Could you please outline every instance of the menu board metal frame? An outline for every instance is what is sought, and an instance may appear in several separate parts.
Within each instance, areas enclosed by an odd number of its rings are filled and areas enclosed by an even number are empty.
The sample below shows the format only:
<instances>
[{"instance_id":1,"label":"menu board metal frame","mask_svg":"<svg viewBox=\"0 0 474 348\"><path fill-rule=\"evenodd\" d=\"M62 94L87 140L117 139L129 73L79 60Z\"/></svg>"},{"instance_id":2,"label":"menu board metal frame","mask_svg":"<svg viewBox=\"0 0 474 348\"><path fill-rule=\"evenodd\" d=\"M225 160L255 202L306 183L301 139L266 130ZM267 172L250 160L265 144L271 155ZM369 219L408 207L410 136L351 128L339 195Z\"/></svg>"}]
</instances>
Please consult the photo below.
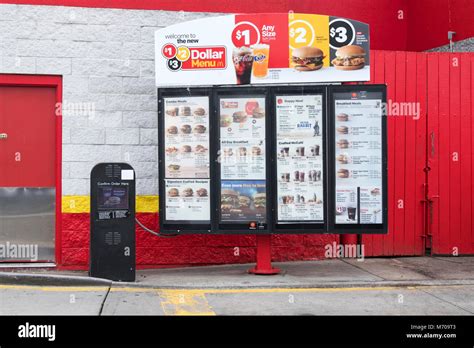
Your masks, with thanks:
<instances>
[{"instance_id":1,"label":"menu board metal frame","mask_svg":"<svg viewBox=\"0 0 474 348\"><path fill-rule=\"evenodd\" d=\"M328 163L329 168L328 173L329 201L330 205L328 211L329 216L328 225L328 230L340 234L386 234L388 231L388 199L387 170L388 166L387 153L387 120L386 109L382 107L381 124L382 161L381 162L382 188L382 216L383 222L380 224L361 224L360 222L355 224L337 224L335 220L336 204L336 184L335 180L336 172L336 148L336 132L335 93L350 93L371 92L380 93L382 104L386 106L386 85L344 85L342 86L332 86L328 87L328 114L329 124L327 129L329 134L328 139L329 145L328 152L331 159ZM359 215L359 209L357 211Z\"/></svg>"},{"instance_id":2,"label":"menu board metal frame","mask_svg":"<svg viewBox=\"0 0 474 348\"><path fill-rule=\"evenodd\" d=\"M211 138L209 142L209 167L210 174L209 178L210 184L208 195L210 200L210 222L199 220L195 221L191 220L167 220L166 215L166 174L165 160L166 156L165 139L165 104L164 99L181 97L185 98L200 97L208 97L209 107L208 113L209 121L209 135L213 131L212 92L212 88L193 88L192 90L187 88L174 88L170 89L158 89L158 159L159 181L158 185L160 194L159 199L159 207L160 217L159 222L161 234L178 232L183 234L188 233L204 233L212 231L212 221L214 221L213 210L213 200L212 202L213 192L212 180L213 166L212 154L213 152Z\"/></svg>"},{"instance_id":3,"label":"menu board metal frame","mask_svg":"<svg viewBox=\"0 0 474 348\"><path fill-rule=\"evenodd\" d=\"M321 234L326 233L349 234L386 234L388 230L388 204L387 167L387 127L386 115L382 114L382 208L383 224L335 224L335 217L335 173L336 169L335 156L335 132L334 93L367 91L382 93L382 102L386 102L386 85L350 85L336 86L314 85L296 85L294 86L260 86L238 87L232 86L180 88L158 88L158 133L159 189L160 233L165 234L306 234ZM277 95L319 95L323 95L323 115L321 128L323 149L322 154L324 203L324 221L278 222L278 206L277 148L276 99ZM238 221L220 222L221 194L221 170L219 161L220 139L220 131L219 102L220 98L242 98L265 97L265 149L266 199L266 223L254 229L249 225L251 221L242 222ZM209 97L209 149L210 183L209 191L210 203L210 221L166 220L165 151L165 114L163 98L175 98L178 97Z\"/></svg>"},{"instance_id":4,"label":"menu board metal frame","mask_svg":"<svg viewBox=\"0 0 474 348\"><path fill-rule=\"evenodd\" d=\"M273 232L283 234L306 233L311 233L311 231L316 231L320 233L326 232L327 226L327 218L328 214L327 209L327 179L328 175L327 164L327 151L326 116L327 112L326 105L327 103L326 86L286 86L284 87L275 87L271 88L271 98L270 103L272 111L272 153L274 156L272 163L272 169L275 179L271 185L275 187L273 197L273 201L275 205L275 209L273 223ZM278 191L277 187L279 178L277 177L278 169L278 161L275 155L277 148L277 132L278 128L277 121L277 102L276 98L279 96L313 96L316 95L322 95L322 123L320 128L322 136L322 142L323 148L321 151L322 158L323 206L323 221L303 221L299 223L291 221L278 221Z\"/></svg>"}]
</instances>

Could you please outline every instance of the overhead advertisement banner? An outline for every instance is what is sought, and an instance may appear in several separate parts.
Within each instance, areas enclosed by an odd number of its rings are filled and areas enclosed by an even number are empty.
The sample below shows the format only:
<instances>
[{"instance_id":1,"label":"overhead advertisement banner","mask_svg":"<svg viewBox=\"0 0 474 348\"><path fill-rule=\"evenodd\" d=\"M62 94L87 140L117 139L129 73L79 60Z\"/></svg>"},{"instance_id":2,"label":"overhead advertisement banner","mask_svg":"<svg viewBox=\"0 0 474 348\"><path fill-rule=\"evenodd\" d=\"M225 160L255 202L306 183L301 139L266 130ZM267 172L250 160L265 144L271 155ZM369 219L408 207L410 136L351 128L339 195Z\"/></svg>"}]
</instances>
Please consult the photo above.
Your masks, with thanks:
<instances>
[{"instance_id":1,"label":"overhead advertisement banner","mask_svg":"<svg viewBox=\"0 0 474 348\"><path fill-rule=\"evenodd\" d=\"M157 86L229 85L263 84L280 83L370 81L369 26L365 23L344 18L312 14L286 13L275 14L245 14L211 17L177 24L158 30L155 34L155 46L156 82Z\"/></svg>"}]
</instances>

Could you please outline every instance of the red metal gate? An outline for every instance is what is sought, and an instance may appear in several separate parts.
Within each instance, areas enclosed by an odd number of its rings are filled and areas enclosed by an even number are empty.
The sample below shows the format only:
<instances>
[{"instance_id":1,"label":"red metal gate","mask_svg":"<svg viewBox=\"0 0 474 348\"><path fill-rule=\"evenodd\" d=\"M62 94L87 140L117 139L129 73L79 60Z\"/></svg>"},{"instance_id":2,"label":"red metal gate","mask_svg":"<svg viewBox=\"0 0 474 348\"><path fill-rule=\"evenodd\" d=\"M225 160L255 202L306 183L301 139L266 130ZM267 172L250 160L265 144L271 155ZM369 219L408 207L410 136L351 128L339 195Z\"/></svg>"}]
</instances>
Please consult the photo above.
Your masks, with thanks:
<instances>
[{"instance_id":1,"label":"red metal gate","mask_svg":"<svg viewBox=\"0 0 474 348\"><path fill-rule=\"evenodd\" d=\"M472 118L474 107L474 55L469 53L428 53L373 51L371 63L371 83L387 83L388 115L389 229L388 235L364 235L362 238L367 256L422 255L431 249L431 254L474 254L474 236L472 216L474 211L472 200L474 194L472 153L474 146L472 136L474 125ZM396 108L404 108L401 103L419 103L419 115L397 115Z\"/></svg>"},{"instance_id":2,"label":"red metal gate","mask_svg":"<svg viewBox=\"0 0 474 348\"><path fill-rule=\"evenodd\" d=\"M428 173L428 211L427 228L428 234L432 239L432 253L453 255L470 254L474 253L474 236L472 216L474 207L472 203L473 191L473 168L472 153L474 149L473 132L474 123L472 119L474 107L474 54L466 53L441 53L428 55L428 87L427 91L428 101L428 165L430 169Z\"/></svg>"}]
</instances>

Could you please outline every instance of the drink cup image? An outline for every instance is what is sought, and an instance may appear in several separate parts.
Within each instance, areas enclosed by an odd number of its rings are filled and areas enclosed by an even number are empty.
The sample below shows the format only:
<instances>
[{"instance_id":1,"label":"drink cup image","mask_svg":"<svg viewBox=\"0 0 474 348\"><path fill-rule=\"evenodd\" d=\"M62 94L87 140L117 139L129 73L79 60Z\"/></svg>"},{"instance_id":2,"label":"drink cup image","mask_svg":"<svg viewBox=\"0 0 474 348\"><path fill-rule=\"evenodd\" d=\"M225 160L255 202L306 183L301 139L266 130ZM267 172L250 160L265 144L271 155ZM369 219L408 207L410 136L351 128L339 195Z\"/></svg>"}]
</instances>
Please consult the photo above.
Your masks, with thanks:
<instances>
[{"instance_id":1,"label":"drink cup image","mask_svg":"<svg viewBox=\"0 0 474 348\"><path fill-rule=\"evenodd\" d=\"M296 150L296 155L299 156L304 156L305 148L303 147L297 147Z\"/></svg>"},{"instance_id":2,"label":"drink cup image","mask_svg":"<svg viewBox=\"0 0 474 348\"><path fill-rule=\"evenodd\" d=\"M299 176L299 180L300 182L304 182L305 180L305 172L300 172Z\"/></svg>"},{"instance_id":3,"label":"drink cup image","mask_svg":"<svg viewBox=\"0 0 474 348\"><path fill-rule=\"evenodd\" d=\"M233 61L236 73L237 84L250 84L252 71L252 67L254 58L252 50L249 47L243 46L239 48L234 48L232 58L233 56Z\"/></svg>"},{"instance_id":4,"label":"drink cup image","mask_svg":"<svg viewBox=\"0 0 474 348\"><path fill-rule=\"evenodd\" d=\"M269 51L269 45L265 44L259 44L251 46L254 57L253 66L253 76L257 78L264 78L268 76Z\"/></svg>"},{"instance_id":5,"label":"drink cup image","mask_svg":"<svg viewBox=\"0 0 474 348\"><path fill-rule=\"evenodd\" d=\"M357 208L354 206L348 206L347 209L348 219L354 221L356 220L356 214Z\"/></svg>"},{"instance_id":6,"label":"drink cup image","mask_svg":"<svg viewBox=\"0 0 474 348\"><path fill-rule=\"evenodd\" d=\"M320 145L315 145L310 148L311 154L313 156L319 156L320 154Z\"/></svg>"},{"instance_id":7,"label":"drink cup image","mask_svg":"<svg viewBox=\"0 0 474 348\"><path fill-rule=\"evenodd\" d=\"M295 171L294 174L294 181L299 181L300 172L299 171Z\"/></svg>"}]
</instances>

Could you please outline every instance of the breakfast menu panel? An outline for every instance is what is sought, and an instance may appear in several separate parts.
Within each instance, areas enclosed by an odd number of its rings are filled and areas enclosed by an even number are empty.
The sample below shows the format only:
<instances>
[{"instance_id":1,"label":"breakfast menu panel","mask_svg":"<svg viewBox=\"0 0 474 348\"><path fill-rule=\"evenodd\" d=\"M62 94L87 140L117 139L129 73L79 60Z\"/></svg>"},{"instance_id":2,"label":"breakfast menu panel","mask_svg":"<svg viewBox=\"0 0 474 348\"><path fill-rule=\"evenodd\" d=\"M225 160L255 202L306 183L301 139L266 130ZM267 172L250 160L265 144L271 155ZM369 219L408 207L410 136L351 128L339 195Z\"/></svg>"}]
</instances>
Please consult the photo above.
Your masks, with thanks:
<instances>
[{"instance_id":1,"label":"breakfast menu panel","mask_svg":"<svg viewBox=\"0 0 474 348\"><path fill-rule=\"evenodd\" d=\"M266 190L265 123L265 97L230 97L219 99L220 145L220 151L219 155L221 186L220 218L222 222L248 221L266 222Z\"/></svg>"},{"instance_id":2,"label":"breakfast menu panel","mask_svg":"<svg viewBox=\"0 0 474 348\"><path fill-rule=\"evenodd\" d=\"M383 224L383 217L382 166L383 162L382 153L382 119L383 115L382 102L382 94L378 92L360 92L334 93L335 139L335 180L336 184L335 193L335 224Z\"/></svg>"},{"instance_id":3,"label":"breakfast menu panel","mask_svg":"<svg viewBox=\"0 0 474 348\"><path fill-rule=\"evenodd\" d=\"M182 97L164 98L164 128L165 133L164 142L165 154L164 158L166 195L166 220L210 221L210 211L209 188L210 184L209 137L209 98L205 96L199 97Z\"/></svg>"},{"instance_id":4,"label":"breakfast menu panel","mask_svg":"<svg viewBox=\"0 0 474 348\"><path fill-rule=\"evenodd\" d=\"M278 213L277 218L279 222L290 221L324 221L323 159L324 147L322 133L323 135L323 95L281 95L276 97L276 113L277 135L276 143L277 173L277 185Z\"/></svg>"}]
</instances>

